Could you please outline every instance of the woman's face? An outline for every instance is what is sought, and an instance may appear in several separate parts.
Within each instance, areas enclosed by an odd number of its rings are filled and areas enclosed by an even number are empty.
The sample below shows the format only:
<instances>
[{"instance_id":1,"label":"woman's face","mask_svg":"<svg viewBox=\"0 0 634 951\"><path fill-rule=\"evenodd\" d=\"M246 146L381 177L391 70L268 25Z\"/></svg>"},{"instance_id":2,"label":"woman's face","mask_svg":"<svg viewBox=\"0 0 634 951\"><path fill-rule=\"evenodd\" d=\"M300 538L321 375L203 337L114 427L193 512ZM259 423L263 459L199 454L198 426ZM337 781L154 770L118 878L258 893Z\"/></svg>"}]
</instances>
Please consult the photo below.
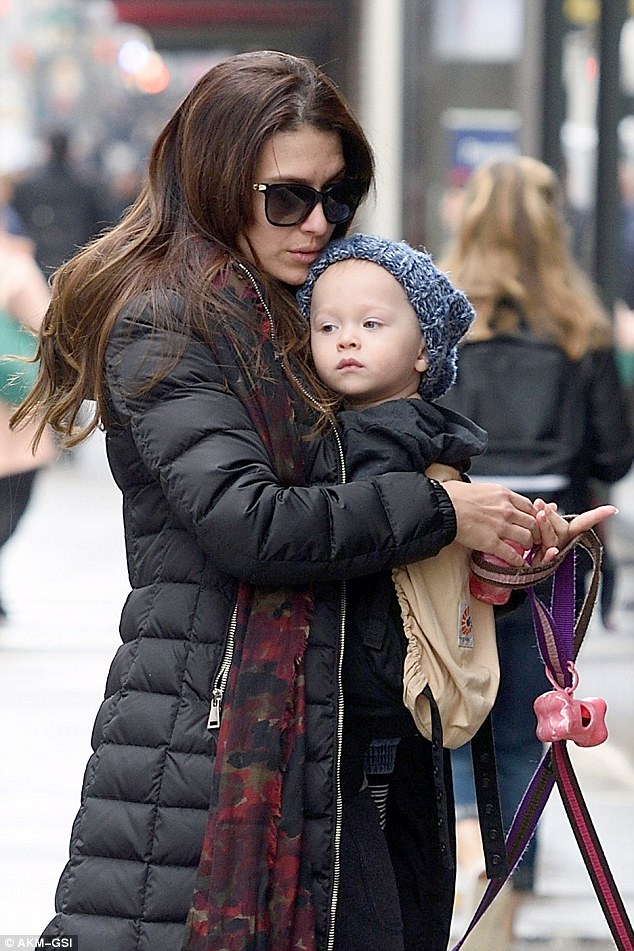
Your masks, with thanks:
<instances>
[{"instance_id":1,"label":"woman's face","mask_svg":"<svg viewBox=\"0 0 634 951\"><path fill-rule=\"evenodd\" d=\"M270 224L265 215L265 193L254 191L252 201L252 218L239 237L239 247L251 261L255 255L264 271L282 282L295 286L304 283L310 266L330 239L336 226L326 221L321 202L318 202L305 220L296 225L281 227ZM273 135L263 146L256 168L254 184L297 183L311 186L320 191L344 177L345 165L339 133L320 130L307 125L296 130Z\"/></svg>"}]
</instances>

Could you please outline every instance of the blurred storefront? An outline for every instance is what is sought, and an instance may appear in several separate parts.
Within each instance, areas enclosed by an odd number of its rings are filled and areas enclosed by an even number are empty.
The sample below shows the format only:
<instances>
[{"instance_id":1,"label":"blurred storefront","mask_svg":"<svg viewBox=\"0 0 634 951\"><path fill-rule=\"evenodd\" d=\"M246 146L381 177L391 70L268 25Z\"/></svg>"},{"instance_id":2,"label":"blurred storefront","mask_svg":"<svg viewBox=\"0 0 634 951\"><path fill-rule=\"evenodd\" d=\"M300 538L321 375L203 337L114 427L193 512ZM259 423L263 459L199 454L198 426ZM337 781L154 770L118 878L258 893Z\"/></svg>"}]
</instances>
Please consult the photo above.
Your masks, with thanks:
<instances>
[{"instance_id":1,"label":"blurred storefront","mask_svg":"<svg viewBox=\"0 0 634 951\"><path fill-rule=\"evenodd\" d=\"M197 78L214 63L237 51L272 47L312 57L337 81L359 114L378 156L377 200L364 215L361 225L439 251L450 223L441 215L448 192L461 186L473 165L485 158L520 151L542 157L564 177L578 254L611 299L617 292L619 222L626 190L634 208L634 0L88 0L0 0L0 172L17 172L38 160L43 131L61 124L74 134L76 151L85 165L109 177L142 166L158 130Z\"/></svg>"},{"instance_id":2,"label":"blurred storefront","mask_svg":"<svg viewBox=\"0 0 634 951\"><path fill-rule=\"evenodd\" d=\"M568 210L577 257L597 282L608 305L622 292L622 225L624 200L634 203L634 2L625 0L404 0L405 19L404 140L403 234L414 243L425 243L433 252L441 248L451 227L451 192L459 190L472 165L483 159L520 151L543 159L557 171L565 185Z\"/></svg>"},{"instance_id":3,"label":"blurred storefront","mask_svg":"<svg viewBox=\"0 0 634 951\"><path fill-rule=\"evenodd\" d=\"M75 153L82 163L106 174L145 161L149 147L162 125L196 80L213 64L240 50L277 47L331 64L330 73L337 82L346 81L339 66L347 60L342 54L351 42L340 14L341 0L196 0L120 0L0 0L0 172L16 173L41 159L42 142L47 130L60 125L73 135Z\"/></svg>"},{"instance_id":4,"label":"blurred storefront","mask_svg":"<svg viewBox=\"0 0 634 951\"><path fill-rule=\"evenodd\" d=\"M214 45L232 51L252 49L273 48L310 56L318 62L340 62L348 43L346 27L345 6L336 0L210 0L113 0L119 20L142 26L149 32L158 48L175 50L205 48Z\"/></svg>"}]
</instances>

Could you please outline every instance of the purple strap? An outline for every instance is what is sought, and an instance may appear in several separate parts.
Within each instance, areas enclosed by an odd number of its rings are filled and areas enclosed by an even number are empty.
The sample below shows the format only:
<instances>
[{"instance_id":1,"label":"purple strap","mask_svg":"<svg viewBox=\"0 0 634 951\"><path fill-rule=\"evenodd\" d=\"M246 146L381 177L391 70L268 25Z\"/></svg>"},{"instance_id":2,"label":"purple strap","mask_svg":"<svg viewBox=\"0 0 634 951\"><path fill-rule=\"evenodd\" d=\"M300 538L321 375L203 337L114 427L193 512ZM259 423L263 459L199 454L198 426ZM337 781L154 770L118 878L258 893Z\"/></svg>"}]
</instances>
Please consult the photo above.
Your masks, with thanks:
<instances>
[{"instance_id":1,"label":"purple strap","mask_svg":"<svg viewBox=\"0 0 634 951\"><path fill-rule=\"evenodd\" d=\"M507 870L503 875L490 881L465 934L452 951L458 951L516 867L531 839L556 781L567 815L618 951L634 951L634 932L593 825L568 755L565 742L558 741L551 744L541 761L520 803L506 838ZM556 560L550 610L538 599L532 587L528 590L540 655L560 687L568 687L573 681L567 662L575 660L583 641L598 592L601 546L596 534L590 530L577 538ZM592 558L593 570L591 582L579 615L575 621L575 548L578 543L585 548ZM520 583L506 578L510 587L525 587L530 575L527 571ZM534 584L544 576L542 570L534 580Z\"/></svg>"},{"instance_id":2,"label":"purple strap","mask_svg":"<svg viewBox=\"0 0 634 951\"><path fill-rule=\"evenodd\" d=\"M536 625L536 629L541 656L544 663L554 674L553 665L556 659L558 668L564 677L555 676L561 687L571 686L572 680L567 661L574 660L575 597L576 553L573 548L566 556L554 576L551 599L551 613L549 619L549 627L554 633L554 651L548 650L551 645L539 639L541 625ZM534 593L534 589L530 589L529 594L533 611L538 600Z\"/></svg>"}]
</instances>

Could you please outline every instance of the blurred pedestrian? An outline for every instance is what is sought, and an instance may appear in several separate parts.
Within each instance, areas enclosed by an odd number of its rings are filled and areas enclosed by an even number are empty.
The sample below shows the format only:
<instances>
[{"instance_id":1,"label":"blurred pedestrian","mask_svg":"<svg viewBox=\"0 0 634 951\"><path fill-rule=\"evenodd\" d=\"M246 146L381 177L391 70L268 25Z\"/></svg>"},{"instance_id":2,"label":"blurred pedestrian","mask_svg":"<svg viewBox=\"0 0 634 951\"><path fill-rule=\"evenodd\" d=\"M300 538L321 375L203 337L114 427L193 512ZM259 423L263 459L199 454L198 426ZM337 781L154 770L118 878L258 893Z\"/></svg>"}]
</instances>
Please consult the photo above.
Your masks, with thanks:
<instances>
[{"instance_id":1,"label":"blurred pedestrian","mask_svg":"<svg viewBox=\"0 0 634 951\"><path fill-rule=\"evenodd\" d=\"M13 242L15 248L20 246L26 251L33 253L35 249L34 242L26 234L26 229L12 202L13 198L14 186L12 178L6 174L0 174L0 231L22 240Z\"/></svg>"},{"instance_id":2,"label":"blurred pedestrian","mask_svg":"<svg viewBox=\"0 0 634 951\"><path fill-rule=\"evenodd\" d=\"M144 165L135 151L132 147L123 142L114 142L105 152L102 160L105 171L105 176L108 186L105 192L105 210L107 214L109 224L116 224L127 210L134 202L142 189L145 171Z\"/></svg>"},{"instance_id":3,"label":"blurred pedestrian","mask_svg":"<svg viewBox=\"0 0 634 951\"><path fill-rule=\"evenodd\" d=\"M10 386L0 388L0 552L15 530L29 503L37 474L43 466L53 461L56 455L55 443L50 430L46 429L34 454L31 443L36 429L35 422L18 431L12 431L8 424L15 407ZM34 333L38 331L49 302L50 295L46 281L23 240L0 229L0 320L18 325ZM0 620L7 617L7 607L0 587ZM33 337L33 352L36 348L36 338ZM8 355L3 352L0 357Z\"/></svg>"},{"instance_id":4,"label":"blurred pedestrian","mask_svg":"<svg viewBox=\"0 0 634 951\"><path fill-rule=\"evenodd\" d=\"M47 139L48 157L44 165L17 182L13 193L12 204L24 224L27 234L35 243L36 261L47 277L62 263L70 258L81 247L97 235L107 221L108 214L102 203L100 189L78 171L73 160L69 134L64 129L54 129Z\"/></svg>"},{"instance_id":5,"label":"blurred pedestrian","mask_svg":"<svg viewBox=\"0 0 634 951\"><path fill-rule=\"evenodd\" d=\"M503 483L533 499L539 496L557 502L562 513L579 513L594 504L594 480L613 484L629 471L634 455L634 447L624 395L616 366L610 320L590 282L574 261L569 248L560 184L551 169L531 157L518 157L483 165L473 173L465 191L463 213L443 263L453 283L467 294L477 313L471 332L460 347L458 380L443 402L473 419L489 433L488 451L473 461L470 477ZM502 807L507 827L542 754L541 743L537 740L532 705L536 696L549 688L535 642L530 611L527 604L497 622L501 674L493 718ZM483 869L468 747L463 747L452 756L456 795L459 867L476 892ZM507 915L505 935L498 920L488 933L486 916L465 945L471 950L508 947L512 914ZM533 889L537 841L535 837L513 879L516 894ZM498 915L503 904L498 897Z\"/></svg>"}]
</instances>

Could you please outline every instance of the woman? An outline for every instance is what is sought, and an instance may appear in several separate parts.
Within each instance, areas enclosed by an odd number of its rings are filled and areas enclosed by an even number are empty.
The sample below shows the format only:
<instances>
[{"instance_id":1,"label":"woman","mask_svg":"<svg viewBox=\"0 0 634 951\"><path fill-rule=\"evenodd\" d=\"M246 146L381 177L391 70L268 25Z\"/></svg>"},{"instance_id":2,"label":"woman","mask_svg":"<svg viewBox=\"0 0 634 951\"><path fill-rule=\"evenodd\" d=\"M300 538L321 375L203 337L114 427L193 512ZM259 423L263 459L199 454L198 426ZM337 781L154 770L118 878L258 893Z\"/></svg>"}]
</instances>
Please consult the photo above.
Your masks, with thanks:
<instances>
[{"instance_id":1,"label":"woman","mask_svg":"<svg viewBox=\"0 0 634 951\"><path fill-rule=\"evenodd\" d=\"M159 135L150 159L148 184L121 223L58 270L41 342L41 375L31 398L15 418L18 423L37 409L73 445L98 423L105 428L109 465L122 491L131 592L121 615L122 646L115 657L97 722L70 854L57 894L57 916L46 933L79 934L82 951L199 948L290 948L401 951L404 947L399 899L390 857L360 788L344 788L340 767L343 726L340 670L344 639L345 580L435 553L455 538L518 564L507 538L526 546L541 535L533 504L504 488L453 483L445 489L414 473L390 474L348 486L328 402L308 363L308 333L292 294L331 237L343 235L372 182L374 162L365 136L335 86L310 62L272 51L238 55L215 67L200 80ZM429 907L439 949L446 942L452 878L448 872L439 908ZM73 427L85 399L95 399L95 419L79 433ZM320 456L319 482L309 485L314 456ZM412 888L424 894L416 869Z\"/></svg>"},{"instance_id":2,"label":"woman","mask_svg":"<svg viewBox=\"0 0 634 951\"><path fill-rule=\"evenodd\" d=\"M485 164L473 173L464 193L462 215L442 266L449 271L453 283L467 294L476 311L475 321L460 350L457 384L444 399L446 405L472 418L489 432L487 453L475 459L469 476L504 483L531 498L545 493L566 513L580 512L592 504L592 480L613 484L628 472L634 456L634 446L625 401L615 363L610 321L590 282L572 258L563 211L562 191L554 172L540 161L525 156ZM541 744L535 735L534 698L550 688L536 646L528 604L497 620L501 673L500 688L492 716L503 814L508 827L542 754ZM453 754L458 822L458 865L476 877L483 869L467 747ZM507 947L502 926L491 915L487 934L484 921L467 941L467 948ZM533 840L514 877L515 894L533 889L537 839ZM505 923L507 943L511 940L509 914ZM494 906L500 915L504 902L500 897Z\"/></svg>"},{"instance_id":3,"label":"woman","mask_svg":"<svg viewBox=\"0 0 634 951\"><path fill-rule=\"evenodd\" d=\"M31 445L37 426L34 422L19 431L10 431L10 416L16 407L6 398L12 394L0 392L0 550L14 533L20 520L28 506L37 475L41 468L55 459L56 449L50 430L44 431L37 450L34 454ZM15 322L29 332L37 332L46 311L50 297L48 286L32 255L31 243L26 239L8 234L0 225L0 319ZM0 622L7 617L7 608L0 596ZM0 354L1 359L8 354Z\"/></svg>"}]
</instances>

